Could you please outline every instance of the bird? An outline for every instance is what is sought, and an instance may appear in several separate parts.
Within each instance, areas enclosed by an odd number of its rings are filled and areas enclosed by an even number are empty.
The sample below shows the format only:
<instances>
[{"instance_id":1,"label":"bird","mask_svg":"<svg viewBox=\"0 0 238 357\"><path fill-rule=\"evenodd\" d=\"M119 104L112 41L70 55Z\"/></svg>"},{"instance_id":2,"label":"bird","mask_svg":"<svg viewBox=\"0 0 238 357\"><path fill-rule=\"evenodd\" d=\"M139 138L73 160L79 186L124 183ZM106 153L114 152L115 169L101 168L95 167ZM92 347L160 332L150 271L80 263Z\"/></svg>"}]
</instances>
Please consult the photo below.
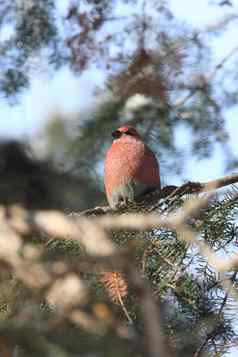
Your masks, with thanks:
<instances>
[{"instance_id":1,"label":"bird","mask_svg":"<svg viewBox=\"0 0 238 357\"><path fill-rule=\"evenodd\" d=\"M106 153L104 168L104 183L106 195L109 204L112 209L116 209L131 202L135 202L136 199L149 192L161 188L160 173L159 165L155 156L155 155L143 140L136 128L129 124L125 124L116 130L112 132L113 141L111 146Z\"/></svg>"}]
</instances>

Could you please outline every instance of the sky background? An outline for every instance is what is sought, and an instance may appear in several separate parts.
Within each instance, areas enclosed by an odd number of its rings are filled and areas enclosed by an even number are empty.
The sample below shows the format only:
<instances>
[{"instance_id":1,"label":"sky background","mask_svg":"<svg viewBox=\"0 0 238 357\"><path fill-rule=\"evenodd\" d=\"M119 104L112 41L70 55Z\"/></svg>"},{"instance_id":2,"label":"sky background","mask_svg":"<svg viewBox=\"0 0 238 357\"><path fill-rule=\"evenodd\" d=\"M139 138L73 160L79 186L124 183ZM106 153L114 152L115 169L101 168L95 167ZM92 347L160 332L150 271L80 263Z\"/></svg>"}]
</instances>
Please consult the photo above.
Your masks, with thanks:
<instances>
[{"instance_id":1,"label":"sky background","mask_svg":"<svg viewBox=\"0 0 238 357\"><path fill-rule=\"evenodd\" d=\"M32 75L31 84L30 88L23 93L19 98L19 104L11 106L5 98L0 98L0 137L12 137L27 140L38 135L53 112L61 112L67 120L70 120L71 115L81 111L90 106L94 98L93 90L95 89L95 85L99 85L103 83L103 75L101 71L95 69L90 71L84 72L80 78L71 73L69 69L64 68L57 72L55 76L50 78L44 68L39 73ZM186 23L194 27L201 28L216 23L225 11L228 15L230 11L238 10L238 0L233 0L233 8L214 6L208 6L209 0L170 0L171 8L176 16ZM198 161L192 158L187 162L184 174L185 177L191 180L204 181L219 177L224 174L224 166L223 155L218 144L212 158ZM228 28L223 37L220 36L211 43L214 53L214 67L233 48L237 46L238 40L237 24ZM233 153L238 156L238 107L232 109L226 112L226 127L230 137L229 144ZM188 138L182 132L175 137L177 141L183 148L187 143ZM64 15L66 1L60 0L60 9L62 16ZM234 348L229 356L238 356L238 349ZM170 183L177 184L180 179L175 178L175 181ZM0 32L0 37L5 35Z\"/></svg>"},{"instance_id":2,"label":"sky background","mask_svg":"<svg viewBox=\"0 0 238 357\"><path fill-rule=\"evenodd\" d=\"M19 98L19 104L15 105L9 105L8 101L4 98L0 98L0 137L16 137L26 140L39 134L52 113L59 112L65 116L66 120L70 120L71 115L81 111L92 104L94 97L93 91L96 85L102 84L104 77L102 71L98 69L94 69L84 72L81 77L76 77L66 67L57 72L56 75L50 78L47 73L47 68L42 67L41 71L32 75L30 88L23 93ZM238 0L234 1L234 5L231 9L226 6L221 7L217 6L209 6L209 0L192 1L190 0L171 0L170 2L174 15L189 25L198 28L214 24L226 13L238 11ZM184 177L194 180L208 180L224 174L223 170L224 168L223 155L218 144L212 159L196 161L191 158L185 167ZM223 37L220 36L211 43L214 53L214 66L228 53L237 45L237 27L234 25L228 28ZM231 110L226 112L226 127L230 136L230 145L232 152L238 155L237 135L238 131L238 112L236 107ZM188 139L181 131L176 137L177 142L184 148ZM59 10L62 16L64 16L68 1L62 0ZM5 35L0 32L0 36Z\"/></svg>"}]
</instances>

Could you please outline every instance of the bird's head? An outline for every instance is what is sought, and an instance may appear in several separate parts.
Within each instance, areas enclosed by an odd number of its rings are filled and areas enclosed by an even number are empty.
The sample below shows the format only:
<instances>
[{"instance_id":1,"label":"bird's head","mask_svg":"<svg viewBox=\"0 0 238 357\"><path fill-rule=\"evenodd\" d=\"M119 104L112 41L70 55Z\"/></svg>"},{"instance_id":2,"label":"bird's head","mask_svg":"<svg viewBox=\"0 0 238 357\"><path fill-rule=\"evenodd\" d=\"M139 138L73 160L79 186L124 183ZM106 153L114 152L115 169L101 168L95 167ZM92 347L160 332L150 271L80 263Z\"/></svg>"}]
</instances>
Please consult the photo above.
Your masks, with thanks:
<instances>
[{"instance_id":1,"label":"bird's head","mask_svg":"<svg viewBox=\"0 0 238 357\"><path fill-rule=\"evenodd\" d=\"M131 125L127 124L129 125L125 125L112 132L112 136L114 140L122 137L129 136L136 138L141 138L139 134L135 128Z\"/></svg>"}]
</instances>

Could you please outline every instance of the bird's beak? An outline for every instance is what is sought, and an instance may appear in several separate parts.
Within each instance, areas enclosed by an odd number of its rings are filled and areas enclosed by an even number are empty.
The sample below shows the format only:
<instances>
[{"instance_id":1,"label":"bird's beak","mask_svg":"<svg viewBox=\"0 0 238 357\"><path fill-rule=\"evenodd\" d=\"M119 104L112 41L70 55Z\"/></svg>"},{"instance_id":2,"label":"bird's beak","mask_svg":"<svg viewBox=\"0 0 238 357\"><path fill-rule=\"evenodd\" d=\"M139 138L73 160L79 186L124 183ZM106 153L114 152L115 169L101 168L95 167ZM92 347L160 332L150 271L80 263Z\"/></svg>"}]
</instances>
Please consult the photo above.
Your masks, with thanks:
<instances>
[{"instance_id":1,"label":"bird's beak","mask_svg":"<svg viewBox=\"0 0 238 357\"><path fill-rule=\"evenodd\" d=\"M113 139L117 139L121 137L122 135L122 133L118 130L116 130L112 132L112 135Z\"/></svg>"}]
</instances>

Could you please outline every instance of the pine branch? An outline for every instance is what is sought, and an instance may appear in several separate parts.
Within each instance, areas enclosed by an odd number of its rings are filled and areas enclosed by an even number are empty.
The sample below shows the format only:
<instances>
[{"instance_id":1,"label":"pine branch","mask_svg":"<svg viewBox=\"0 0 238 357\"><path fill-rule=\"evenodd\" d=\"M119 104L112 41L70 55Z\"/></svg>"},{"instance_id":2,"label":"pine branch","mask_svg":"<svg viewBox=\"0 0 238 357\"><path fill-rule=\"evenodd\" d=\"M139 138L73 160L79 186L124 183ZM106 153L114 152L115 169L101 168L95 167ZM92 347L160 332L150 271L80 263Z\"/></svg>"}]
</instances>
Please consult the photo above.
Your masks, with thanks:
<instances>
[{"instance_id":1,"label":"pine branch","mask_svg":"<svg viewBox=\"0 0 238 357\"><path fill-rule=\"evenodd\" d=\"M205 240L198 239L197 233L192 231L186 224L188 218L195 215L210 203L209 198L213 196L215 189L238 181L238 175L234 175L203 183L188 183L180 187L168 186L161 191L172 199L184 194L198 192L211 192L184 202L183 209L170 216L166 216L155 214L123 214L105 215L101 217L90 217L90 219L80 215L74 219L74 214L70 217L60 212L54 211L32 211L17 207L0 207L0 219L2 226L6 228L1 247L1 258L4 262L8 262L19 278L34 289L36 279L30 279L33 273L39 277L39 264L35 266L31 263L31 271L29 271L29 265L25 258L18 258L19 245L25 235L41 233L61 239L72 239L78 241L84 248L90 259L88 263L92 260L102 263L101 259L103 256L106 265L110 264L113 257L113 264L118 262L118 252L123 254L123 250L119 248L108 238L108 231L128 229L143 230L153 228L167 228L177 232L177 238L182 241L194 245L213 269L220 273L232 270L237 270L238 264L237 256L233 256L228 260L218 256L210 247ZM125 259L118 268L127 274L128 282L134 288L139 300L141 313L145 327L145 344L147 348L147 355L151 357L158 356L158 351L164 349L163 356L168 355L164 343L159 313L151 291L139 277L139 272L135 272L132 259ZM230 279L221 279L220 286L232 297L238 302L238 297ZM85 324L85 314L83 310L71 316L70 320L75 321L76 317L79 325ZM122 302L120 307L124 307L118 280L113 282L118 300ZM96 322L89 316L87 323L88 329L92 330ZM41 287L48 286L48 281L43 277ZM43 271L49 274L49 270L42 265ZM113 265L111 271L118 270ZM79 271L73 270L79 275ZM25 268L27 262L27 271ZM101 328L99 324L97 329Z\"/></svg>"},{"instance_id":2,"label":"pine branch","mask_svg":"<svg viewBox=\"0 0 238 357\"><path fill-rule=\"evenodd\" d=\"M160 190L156 190L150 193L145 195L138 200L138 207L148 207L148 211L152 211L157 208L161 199L165 199L172 200L174 197L174 200L185 195L192 194L196 194L212 191L238 182L238 173L226 176L225 176L215 180L211 180L207 182L193 182L189 181L184 184L180 186L176 186L172 185L166 186ZM73 215L84 215L88 216L95 215L102 215L107 213L111 213L115 212L108 206L104 206L100 207L97 207L83 211L78 214ZM126 209L126 207L122 207L116 211L119 213L123 213Z\"/></svg>"}]
</instances>

